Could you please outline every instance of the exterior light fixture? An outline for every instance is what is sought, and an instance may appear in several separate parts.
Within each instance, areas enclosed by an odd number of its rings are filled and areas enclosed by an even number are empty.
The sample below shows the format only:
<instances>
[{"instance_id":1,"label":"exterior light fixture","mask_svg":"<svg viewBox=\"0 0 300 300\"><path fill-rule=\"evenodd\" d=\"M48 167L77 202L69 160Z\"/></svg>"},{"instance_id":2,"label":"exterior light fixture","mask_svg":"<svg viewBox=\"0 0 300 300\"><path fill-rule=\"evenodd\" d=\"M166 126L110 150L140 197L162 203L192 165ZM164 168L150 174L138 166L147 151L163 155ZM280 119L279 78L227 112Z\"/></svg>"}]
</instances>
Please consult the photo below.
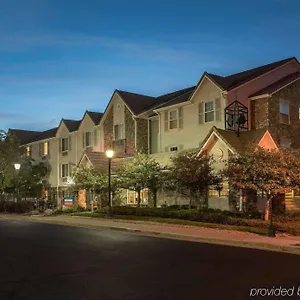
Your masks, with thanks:
<instances>
[{"instance_id":1,"label":"exterior light fixture","mask_svg":"<svg viewBox=\"0 0 300 300\"><path fill-rule=\"evenodd\" d=\"M21 165L22 164L16 163L15 162L14 167L17 171L18 170L20 169Z\"/></svg>"}]
</instances>

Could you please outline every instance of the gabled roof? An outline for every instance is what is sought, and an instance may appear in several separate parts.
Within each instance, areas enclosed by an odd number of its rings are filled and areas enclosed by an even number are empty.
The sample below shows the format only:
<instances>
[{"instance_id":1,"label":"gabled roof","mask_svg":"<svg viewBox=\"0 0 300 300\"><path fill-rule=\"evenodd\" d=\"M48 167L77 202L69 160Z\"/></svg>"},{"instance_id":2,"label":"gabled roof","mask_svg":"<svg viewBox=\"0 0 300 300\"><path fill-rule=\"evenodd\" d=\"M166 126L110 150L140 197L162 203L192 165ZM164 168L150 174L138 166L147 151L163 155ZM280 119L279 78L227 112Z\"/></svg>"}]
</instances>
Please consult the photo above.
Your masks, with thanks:
<instances>
[{"instance_id":1,"label":"gabled roof","mask_svg":"<svg viewBox=\"0 0 300 300\"><path fill-rule=\"evenodd\" d=\"M207 143L208 141L213 135L215 133L228 147L233 152L240 154L244 152L248 149L250 144L258 144L268 129L267 127L263 128L254 130L244 131L240 131L238 136L236 132L222 129L213 126L212 128L200 146L200 153L202 152L203 148Z\"/></svg>"},{"instance_id":2,"label":"gabled roof","mask_svg":"<svg viewBox=\"0 0 300 300\"><path fill-rule=\"evenodd\" d=\"M33 139L40 134L42 133L39 131L22 130L20 129L9 129L8 132L8 134L11 134L16 136L19 140L21 144L22 145L26 144L29 141Z\"/></svg>"},{"instance_id":3,"label":"gabled roof","mask_svg":"<svg viewBox=\"0 0 300 300\"><path fill-rule=\"evenodd\" d=\"M297 80L300 79L300 72L296 72L285 77L266 87L251 95L250 98L252 97L256 97L262 95L271 95L292 83Z\"/></svg>"},{"instance_id":4,"label":"gabled roof","mask_svg":"<svg viewBox=\"0 0 300 300\"><path fill-rule=\"evenodd\" d=\"M85 151L82 157L79 162L79 166L85 157L86 158L91 162L91 163L94 168L99 171L106 171L108 167L108 158L106 157L106 153L102 152L97 152ZM120 159L132 157L132 155L124 154L115 154L114 159L112 159L111 164L112 169L116 169L120 164Z\"/></svg>"},{"instance_id":5,"label":"gabled roof","mask_svg":"<svg viewBox=\"0 0 300 300\"><path fill-rule=\"evenodd\" d=\"M158 109L174 105L182 103L188 101L193 93L196 87L197 86L193 86L193 87L188 88L172 93L173 95L173 97L165 97L169 99L169 100L163 102L163 104L155 108ZM158 98L162 98L163 100L165 96L162 96Z\"/></svg>"},{"instance_id":6,"label":"gabled roof","mask_svg":"<svg viewBox=\"0 0 300 300\"><path fill-rule=\"evenodd\" d=\"M116 90L126 104L135 115L137 115L149 107L150 107L155 104L155 102L158 100L154 97L140 94L123 91L119 90Z\"/></svg>"},{"instance_id":7,"label":"gabled roof","mask_svg":"<svg viewBox=\"0 0 300 300\"><path fill-rule=\"evenodd\" d=\"M76 120L62 119L63 120L60 122L64 122L64 123L68 129L70 133L71 132L77 131L81 122L81 120Z\"/></svg>"},{"instance_id":8,"label":"gabled roof","mask_svg":"<svg viewBox=\"0 0 300 300\"><path fill-rule=\"evenodd\" d=\"M289 62L294 60L298 62L296 58L295 57L291 57L280 61L275 62L255 68L238 73L223 77L215 74L206 73L209 78L211 79L219 86L224 90L228 91L241 85L260 76L273 70Z\"/></svg>"},{"instance_id":9,"label":"gabled roof","mask_svg":"<svg viewBox=\"0 0 300 300\"><path fill-rule=\"evenodd\" d=\"M103 115L103 113L97 112L86 111L86 112L92 120L93 121L95 125L98 125L99 124L101 119Z\"/></svg>"},{"instance_id":10,"label":"gabled roof","mask_svg":"<svg viewBox=\"0 0 300 300\"><path fill-rule=\"evenodd\" d=\"M31 139L27 141L27 143L31 143L34 142L48 139L53 138L56 136L57 131L58 127L56 127L42 132L39 134L35 136Z\"/></svg>"}]
</instances>

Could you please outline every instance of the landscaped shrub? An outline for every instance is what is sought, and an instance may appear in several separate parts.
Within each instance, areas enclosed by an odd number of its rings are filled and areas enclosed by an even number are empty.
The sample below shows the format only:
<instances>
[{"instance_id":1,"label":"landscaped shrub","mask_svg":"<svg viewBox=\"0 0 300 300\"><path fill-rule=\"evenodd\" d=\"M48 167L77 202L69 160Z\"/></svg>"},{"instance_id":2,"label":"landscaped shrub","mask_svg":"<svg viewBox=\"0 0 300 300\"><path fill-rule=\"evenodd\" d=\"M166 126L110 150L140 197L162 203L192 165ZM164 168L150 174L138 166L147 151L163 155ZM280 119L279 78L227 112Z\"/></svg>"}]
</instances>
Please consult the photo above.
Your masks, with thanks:
<instances>
[{"instance_id":1,"label":"landscaped shrub","mask_svg":"<svg viewBox=\"0 0 300 300\"><path fill-rule=\"evenodd\" d=\"M0 204L0 212L13 213L25 213L30 212L33 208L33 202L31 201L20 201L16 202L10 201L1 201Z\"/></svg>"}]
</instances>

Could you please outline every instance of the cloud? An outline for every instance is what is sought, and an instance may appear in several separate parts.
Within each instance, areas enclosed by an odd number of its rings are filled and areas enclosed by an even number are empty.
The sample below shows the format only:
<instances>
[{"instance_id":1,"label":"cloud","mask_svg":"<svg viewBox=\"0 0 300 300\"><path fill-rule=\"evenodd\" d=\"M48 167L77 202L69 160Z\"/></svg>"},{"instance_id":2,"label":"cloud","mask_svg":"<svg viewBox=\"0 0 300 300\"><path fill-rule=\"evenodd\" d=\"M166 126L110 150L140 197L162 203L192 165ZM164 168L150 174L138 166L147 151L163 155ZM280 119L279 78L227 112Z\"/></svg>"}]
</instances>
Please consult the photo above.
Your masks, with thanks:
<instances>
[{"instance_id":1,"label":"cloud","mask_svg":"<svg viewBox=\"0 0 300 300\"><path fill-rule=\"evenodd\" d=\"M24 120L17 122L13 122L9 124L9 127L12 128L21 128L27 130L37 130L37 131L41 130L45 130L58 126L60 120L55 119L57 118L53 118L49 121L35 120L30 119Z\"/></svg>"},{"instance_id":2,"label":"cloud","mask_svg":"<svg viewBox=\"0 0 300 300\"><path fill-rule=\"evenodd\" d=\"M16 119L22 117L22 114L13 112L2 112L4 111L0 112L0 119Z\"/></svg>"}]
</instances>

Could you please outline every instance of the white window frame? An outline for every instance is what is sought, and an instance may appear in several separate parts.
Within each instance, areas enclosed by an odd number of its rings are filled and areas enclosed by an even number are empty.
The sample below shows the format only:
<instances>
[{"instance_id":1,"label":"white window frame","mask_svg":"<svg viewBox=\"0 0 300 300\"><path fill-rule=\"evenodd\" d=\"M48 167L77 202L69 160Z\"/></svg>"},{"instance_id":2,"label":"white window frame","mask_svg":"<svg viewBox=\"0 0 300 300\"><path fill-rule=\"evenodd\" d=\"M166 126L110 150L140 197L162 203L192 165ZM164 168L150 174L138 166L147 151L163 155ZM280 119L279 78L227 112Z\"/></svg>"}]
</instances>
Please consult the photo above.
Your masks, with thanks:
<instances>
[{"instance_id":1,"label":"white window frame","mask_svg":"<svg viewBox=\"0 0 300 300\"><path fill-rule=\"evenodd\" d=\"M68 152L69 150L69 138L67 137L65 138L61 138L61 152ZM64 147L63 148L64 142L62 141L66 140L66 147L67 145L66 149L63 149Z\"/></svg>"},{"instance_id":2,"label":"white window frame","mask_svg":"<svg viewBox=\"0 0 300 300\"><path fill-rule=\"evenodd\" d=\"M279 103L279 120L281 124L285 124L290 125L290 106L289 102L284 100L280 100ZM284 122L281 117L281 115L287 115L281 112L281 104L286 105L287 105L288 109L288 115L287 113L288 118L288 122Z\"/></svg>"},{"instance_id":3,"label":"white window frame","mask_svg":"<svg viewBox=\"0 0 300 300\"><path fill-rule=\"evenodd\" d=\"M214 100L210 100L210 101L203 102L203 111L204 123L206 123L215 122L216 118L216 117L215 101ZM214 120L206 121L206 114L210 114L208 113L213 113L213 119ZM213 109L209 111L206 111L206 104L208 103L212 103L213 107Z\"/></svg>"},{"instance_id":4,"label":"white window frame","mask_svg":"<svg viewBox=\"0 0 300 300\"><path fill-rule=\"evenodd\" d=\"M168 129L171 130L177 130L179 127L179 109L177 108L175 109L169 110L168 113ZM172 120L171 119L171 113L173 112L176 111L176 119ZM171 122L174 121L176 120L176 126L175 128L171 128L170 125Z\"/></svg>"},{"instance_id":5,"label":"white window frame","mask_svg":"<svg viewBox=\"0 0 300 300\"><path fill-rule=\"evenodd\" d=\"M69 168L69 164L61 164L61 178L67 178L68 177L70 172L68 171L70 171ZM67 172L66 173L68 174L64 174L64 166L67 166Z\"/></svg>"},{"instance_id":6,"label":"white window frame","mask_svg":"<svg viewBox=\"0 0 300 300\"><path fill-rule=\"evenodd\" d=\"M124 123L117 123L119 124L115 124L113 129L114 133L114 138L115 142L117 140L123 140L125 138L125 134ZM116 125L118 128L118 132L120 135L117 139L116 136ZM121 130L122 128L121 132L119 132L120 128L119 130L120 127L121 125Z\"/></svg>"}]
</instances>

